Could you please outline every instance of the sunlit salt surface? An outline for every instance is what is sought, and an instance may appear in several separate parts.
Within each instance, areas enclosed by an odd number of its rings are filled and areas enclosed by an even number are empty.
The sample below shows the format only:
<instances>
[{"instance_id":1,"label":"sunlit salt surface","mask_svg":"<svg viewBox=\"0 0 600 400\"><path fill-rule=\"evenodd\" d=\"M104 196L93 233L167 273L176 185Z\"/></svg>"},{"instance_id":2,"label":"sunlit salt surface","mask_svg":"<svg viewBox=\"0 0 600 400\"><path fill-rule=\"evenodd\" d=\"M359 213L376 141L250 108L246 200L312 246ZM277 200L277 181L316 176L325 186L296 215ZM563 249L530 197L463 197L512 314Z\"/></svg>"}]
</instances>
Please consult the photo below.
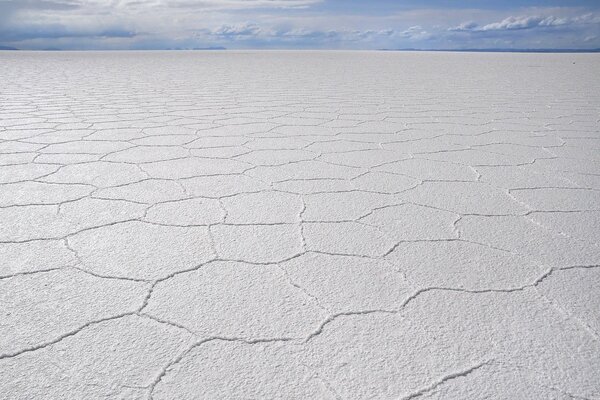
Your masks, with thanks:
<instances>
[{"instance_id":1,"label":"sunlit salt surface","mask_svg":"<svg viewBox=\"0 0 600 400\"><path fill-rule=\"evenodd\" d=\"M600 55L366 52L197 52L0 53L0 398L15 399L222 399L245 398L268 399L549 399L600 397L600 121Z\"/></svg>"}]
</instances>

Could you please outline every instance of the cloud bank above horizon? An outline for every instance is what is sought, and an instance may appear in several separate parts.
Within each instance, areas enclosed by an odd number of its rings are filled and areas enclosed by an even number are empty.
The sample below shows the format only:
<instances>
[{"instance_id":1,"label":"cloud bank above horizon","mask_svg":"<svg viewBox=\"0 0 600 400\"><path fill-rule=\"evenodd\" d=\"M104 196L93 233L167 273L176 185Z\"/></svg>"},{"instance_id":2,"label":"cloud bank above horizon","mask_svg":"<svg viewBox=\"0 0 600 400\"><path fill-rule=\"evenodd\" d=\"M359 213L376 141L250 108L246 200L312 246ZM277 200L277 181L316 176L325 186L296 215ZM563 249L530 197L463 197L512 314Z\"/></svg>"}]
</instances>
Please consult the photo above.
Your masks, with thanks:
<instances>
[{"instance_id":1,"label":"cloud bank above horizon","mask_svg":"<svg viewBox=\"0 0 600 400\"><path fill-rule=\"evenodd\" d=\"M487 48L518 49L549 49L554 48L587 49L600 48L600 2L580 0L548 0L542 1L520 0L473 0L455 1L447 0L405 1L383 0L80 0L0 0L0 45L26 49L149 49L225 47L235 49L262 48L289 49L470 49Z\"/></svg>"}]
</instances>

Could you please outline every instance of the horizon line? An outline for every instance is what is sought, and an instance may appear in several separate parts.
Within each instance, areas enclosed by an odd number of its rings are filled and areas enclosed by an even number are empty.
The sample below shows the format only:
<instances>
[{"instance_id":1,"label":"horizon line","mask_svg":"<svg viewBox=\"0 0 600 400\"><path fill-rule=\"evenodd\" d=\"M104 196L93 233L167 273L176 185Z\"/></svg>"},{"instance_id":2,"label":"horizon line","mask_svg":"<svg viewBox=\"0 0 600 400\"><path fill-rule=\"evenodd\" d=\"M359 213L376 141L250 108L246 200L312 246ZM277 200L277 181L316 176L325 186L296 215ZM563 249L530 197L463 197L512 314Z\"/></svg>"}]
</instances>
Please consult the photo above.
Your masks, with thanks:
<instances>
[{"instance_id":1,"label":"horizon line","mask_svg":"<svg viewBox=\"0 0 600 400\"><path fill-rule=\"evenodd\" d=\"M292 48L228 48L219 46L202 48L167 48L145 49L70 49L53 48L33 49L22 49L9 46L0 45L0 51L21 51L25 52L29 51L46 52L105 52L110 51L121 52L130 51L134 52L141 51L237 51L351 51L368 51L391 52L492 52L496 53L500 52L509 53L600 53L600 48L583 49L573 48L474 48L448 49L402 48L358 49L322 48L304 48L300 49Z\"/></svg>"}]
</instances>

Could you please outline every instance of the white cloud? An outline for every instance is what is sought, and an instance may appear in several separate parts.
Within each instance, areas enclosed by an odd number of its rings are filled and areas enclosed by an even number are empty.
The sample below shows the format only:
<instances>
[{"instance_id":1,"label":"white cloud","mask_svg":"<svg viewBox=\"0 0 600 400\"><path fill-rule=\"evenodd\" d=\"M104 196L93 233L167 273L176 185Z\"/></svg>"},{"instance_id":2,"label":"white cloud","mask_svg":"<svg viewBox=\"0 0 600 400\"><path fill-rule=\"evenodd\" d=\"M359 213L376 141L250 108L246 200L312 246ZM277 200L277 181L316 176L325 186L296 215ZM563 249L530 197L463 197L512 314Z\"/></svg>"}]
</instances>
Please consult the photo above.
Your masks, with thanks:
<instances>
[{"instance_id":1,"label":"white cloud","mask_svg":"<svg viewBox=\"0 0 600 400\"><path fill-rule=\"evenodd\" d=\"M431 38L431 34L424 29L419 25L414 25L403 31L398 33L399 36L405 38L415 40L423 40Z\"/></svg>"},{"instance_id":2,"label":"white cloud","mask_svg":"<svg viewBox=\"0 0 600 400\"><path fill-rule=\"evenodd\" d=\"M516 17L511 16L499 22L491 23L483 26L479 29L483 31L504 30L512 30L529 29L539 27L545 27L565 25L570 21L564 18L557 18L552 16L544 18L536 16Z\"/></svg>"},{"instance_id":3,"label":"white cloud","mask_svg":"<svg viewBox=\"0 0 600 400\"><path fill-rule=\"evenodd\" d=\"M475 30L479 28L479 26L476 22L472 21L468 21L468 22L461 23L461 24L455 27L452 27L447 30L451 31L471 31Z\"/></svg>"},{"instance_id":4,"label":"white cloud","mask_svg":"<svg viewBox=\"0 0 600 400\"><path fill-rule=\"evenodd\" d=\"M229 25L223 25L209 32L213 35L227 37L252 36L257 36L264 32L258 25L251 23L243 23L245 24Z\"/></svg>"},{"instance_id":5,"label":"white cloud","mask_svg":"<svg viewBox=\"0 0 600 400\"><path fill-rule=\"evenodd\" d=\"M449 28L448 31L465 32L481 32L525 30L539 28L547 28L585 24L596 24L600 22L599 18L593 14L587 14L582 16L567 18L569 17L541 16L510 16L500 21L481 25L473 21L465 22L457 26Z\"/></svg>"}]
</instances>

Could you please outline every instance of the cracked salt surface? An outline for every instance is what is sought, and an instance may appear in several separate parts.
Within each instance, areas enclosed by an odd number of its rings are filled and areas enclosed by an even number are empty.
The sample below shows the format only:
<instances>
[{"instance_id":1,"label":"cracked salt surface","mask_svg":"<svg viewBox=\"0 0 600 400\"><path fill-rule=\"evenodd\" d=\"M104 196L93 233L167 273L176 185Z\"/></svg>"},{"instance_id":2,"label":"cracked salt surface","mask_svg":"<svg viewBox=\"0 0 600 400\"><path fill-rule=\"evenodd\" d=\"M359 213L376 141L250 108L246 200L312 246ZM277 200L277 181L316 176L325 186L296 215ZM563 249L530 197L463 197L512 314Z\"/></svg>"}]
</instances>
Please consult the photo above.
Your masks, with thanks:
<instances>
[{"instance_id":1,"label":"cracked salt surface","mask_svg":"<svg viewBox=\"0 0 600 400\"><path fill-rule=\"evenodd\" d=\"M3 85L0 102L0 399L221 399L225 398L346 399L600 399L600 84L595 75L600 68L598 55L315 52L135 53L18 53L1 54ZM533 57L544 73L527 68Z\"/></svg>"}]
</instances>

